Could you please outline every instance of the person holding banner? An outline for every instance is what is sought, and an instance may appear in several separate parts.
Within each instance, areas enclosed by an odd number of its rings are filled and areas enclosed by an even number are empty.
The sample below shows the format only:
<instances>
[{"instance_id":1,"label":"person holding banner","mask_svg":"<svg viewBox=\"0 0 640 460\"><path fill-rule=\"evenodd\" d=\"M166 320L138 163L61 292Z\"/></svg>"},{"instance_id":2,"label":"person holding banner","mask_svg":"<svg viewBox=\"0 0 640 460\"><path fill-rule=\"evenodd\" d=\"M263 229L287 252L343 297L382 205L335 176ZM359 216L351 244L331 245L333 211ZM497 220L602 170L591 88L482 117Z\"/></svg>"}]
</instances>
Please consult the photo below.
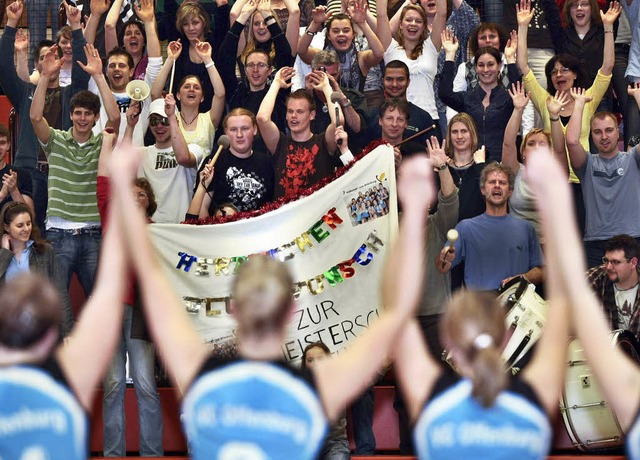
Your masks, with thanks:
<instances>
[{"instance_id":1,"label":"person holding banner","mask_svg":"<svg viewBox=\"0 0 640 460\"><path fill-rule=\"evenodd\" d=\"M130 184L136 176L139 160L133 149L123 149L113 153L112 176L117 206L127 219L122 219L130 251L136 255L134 263L150 328L173 381L182 395L186 432L194 459L229 455L221 458L281 458L312 459L316 457L326 433L328 421L336 421L345 406L365 388L384 362L389 348L408 319L418 301L423 270L425 265L423 243L428 209L434 197L432 165L423 155L406 160L398 185L398 192L404 208L404 217L397 243L391 251L382 280L382 298L386 308L375 323L344 352L316 364L310 374L300 372L283 361L282 349L294 304L292 296L292 279L285 263L263 256L254 256L240 266L232 287L232 311L237 321L238 357L231 362L215 357L193 328L182 304L177 298L153 249L143 216L130 193ZM292 425L301 429L292 431Z\"/></svg>"},{"instance_id":2,"label":"person holding banner","mask_svg":"<svg viewBox=\"0 0 640 460\"><path fill-rule=\"evenodd\" d=\"M454 295L443 316L440 333L444 344L451 353L458 373L442 366L430 353L422 337L417 322L413 321L401 332L394 352L396 369L406 405L415 424L414 437L419 458L494 458L544 459L550 447L552 432L548 417L556 416L566 363L569 308L565 287L576 282L562 271L568 259L564 239L568 215L572 215L570 193L562 172L547 148L531 153L527 171L540 205L545 234L552 235L548 241L548 262L549 314L534 356L528 367L512 379L500 354L505 332L504 312L492 294L466 291ZM570 220L570 231L575 232L575 223ZM581 315L587 323L591 315ZM588 292L585 285L579 292ZM608 345L600 344L602 350Z\"/></svg>"}]
</instances>

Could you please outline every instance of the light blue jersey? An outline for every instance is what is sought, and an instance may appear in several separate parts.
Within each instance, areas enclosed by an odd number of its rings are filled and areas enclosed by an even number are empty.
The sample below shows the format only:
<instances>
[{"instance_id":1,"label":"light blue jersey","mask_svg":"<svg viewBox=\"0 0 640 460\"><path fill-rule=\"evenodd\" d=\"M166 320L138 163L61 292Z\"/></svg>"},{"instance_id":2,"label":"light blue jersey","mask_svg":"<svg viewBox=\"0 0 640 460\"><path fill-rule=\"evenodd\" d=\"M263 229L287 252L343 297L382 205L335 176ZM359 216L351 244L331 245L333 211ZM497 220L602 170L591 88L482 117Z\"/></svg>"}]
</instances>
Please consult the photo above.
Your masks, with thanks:
<instances>
[{"instance_id":1,"label":"light blue jersey","mask_svg":"<svg viewBox=\"0 0 640 460\"><path fill-rule=\"evenodd\" d=\"M185 433L189 441L193 459L241 460L250 458L254 460L291 459L315 459L327 431L327 423L320 400L312 386L293 370L282 364L263 362L241 361L230 364L222 365L202 373L188 391L183 403Z\"/></svg>"},{"instance_id":2,"label":"light blue jersey","mask_svg":"<svg viewBox=\"0 0 640 460\"><path fill-rule=\"evenodd\" d=\"M16 366L8 368L0 369L0 459L9 460L46 459L86 460L88 456L88 428L87 415L71 392L69 388L42 369L34 367Z\"/></svg>"},{"instance_id":3,"label":"light blue jersey","mask_svg":"<svg viewBox=\"0 0 640 460\"><path fill-rule=\"evenodd\" d=\"M502 392L491 408L485 408L471 396L472 384L468 379L462 379L433 397L426 405L419 417L414 430L415 445L420 459L467 459L476 458L496 460L501 459L533 460L544 459L549 451L552 431L546 415L543 410L528 397L512 388Z\"/></svg>"}]
</instances>

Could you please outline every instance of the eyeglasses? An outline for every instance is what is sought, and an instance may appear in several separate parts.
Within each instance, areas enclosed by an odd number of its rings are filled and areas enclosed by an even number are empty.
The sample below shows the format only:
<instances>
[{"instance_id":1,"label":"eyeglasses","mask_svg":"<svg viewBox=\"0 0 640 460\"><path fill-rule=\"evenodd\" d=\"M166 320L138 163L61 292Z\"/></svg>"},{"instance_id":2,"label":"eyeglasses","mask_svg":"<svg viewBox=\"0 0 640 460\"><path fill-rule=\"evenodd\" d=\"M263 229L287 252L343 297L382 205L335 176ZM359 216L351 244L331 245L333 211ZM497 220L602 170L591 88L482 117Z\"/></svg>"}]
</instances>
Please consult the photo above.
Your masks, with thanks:
<instances>
[{"instance_id":1,"label":"eyeglasses","mask_svg":"<svg viewBox=\"0 0 640 460\"><path fill-rule=\"evenodd\" d=\"M591 6L590 3L586 2L582 2L578 3L575 3L571 5L570 4L570 9L576 9L580 8L585 9L590 7Z\"/></svg>"},{"instance_id":2,"label":"eyeglasses","mask_svg":"<svg viewBox=\"0 0 640 460\"><path fill-rule=\"evenodd\" d=\"M550 71L551 75L558 74L558 75L565 74L566 74L572 71L572 70L566 67L562 67L564 68L555 68Z\"/></svg>"},{"instance_id":3,"label":"eyeglasses","mask_svg":"<svg viewBox=\"0 0 640 460\"><path fill-rule=\"evenodd\" d=\"M168 118L164 117L151 117L149 121L150 126L154 127L158 125L158 124L162 124L164 126L169 126L169 122Z\"/></svg>"},{"instance_id":4,"label":"eyeglasses","mask_svg":"<svg viewBox=\"0 0 640 460\"><path fill-rule=\"evenodd\" d=\"M263 70L268 67L268 64L261 62L257 62L259 63L248 63L244 66L247 68L250 69L255 69L256 67L261 70Z\"/></svg>"},{"instance_id":5,"label":"eyeglasses","mask_svg":"<svg viewBox=\"0 0 640 460\"><path fill-rule=\"evenodd\" d=\"M629 260L628 258L624 258L624 260L609 259L603 256L602 261L605 266L610 263L615 267L619 266L620 264L624 262L628 262Z\"/></svg>"}]
</instances>

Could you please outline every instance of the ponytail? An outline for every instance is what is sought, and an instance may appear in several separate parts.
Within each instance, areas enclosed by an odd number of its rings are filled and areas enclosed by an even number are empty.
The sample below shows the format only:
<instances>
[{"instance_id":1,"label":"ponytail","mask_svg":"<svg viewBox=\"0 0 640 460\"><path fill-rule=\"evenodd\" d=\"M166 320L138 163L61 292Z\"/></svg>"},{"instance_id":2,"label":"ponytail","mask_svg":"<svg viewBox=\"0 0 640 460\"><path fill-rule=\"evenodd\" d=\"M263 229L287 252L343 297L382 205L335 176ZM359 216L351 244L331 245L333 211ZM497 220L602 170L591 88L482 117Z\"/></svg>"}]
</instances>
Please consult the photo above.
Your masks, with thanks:
<instances>
[{"instance_id":1,"label":"ponytail","mask_svg":"<svg viewBox=\"0 0 640 460\"><path fill-rule=\"evenodd\" d=\"M471 354L471 366L473 371L471 380L473 384L472 395L483 407L487 408L493 405L498 394L506 388L508 380L500 350L493 344L485 348L476 349Z\"/></svg>"}]
</instances>

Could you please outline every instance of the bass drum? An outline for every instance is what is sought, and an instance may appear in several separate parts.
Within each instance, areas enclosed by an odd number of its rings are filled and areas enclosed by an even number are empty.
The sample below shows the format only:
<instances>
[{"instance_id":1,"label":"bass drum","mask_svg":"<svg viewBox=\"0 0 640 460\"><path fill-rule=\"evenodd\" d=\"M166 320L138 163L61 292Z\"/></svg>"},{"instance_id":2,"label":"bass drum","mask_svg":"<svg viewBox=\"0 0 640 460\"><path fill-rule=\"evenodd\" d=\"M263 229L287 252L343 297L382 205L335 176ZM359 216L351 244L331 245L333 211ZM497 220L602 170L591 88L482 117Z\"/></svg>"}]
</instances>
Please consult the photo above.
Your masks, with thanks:
<instances>
[{"instance_id":1,"label":"bass drum","mask_svg":"<svg viewBox=\"0 0 640 460\"><path fill-rule=\"evenodd\" d=\"M565 385L560 406L566 430L574 447L584 452L622 447L624 443L624 433L612 409L604 399L584 355L582 347L576 338L569 343L568 359L569 358ZM617 346L634 361L640 362L640 347L634 335L630 331L617 330L612 332L611 338L612 346Z\"/></svg>"},{"instance_id":2,"label":"bass drum","mask_svg":"<svg viewBox=\"0 0 640 460\"><path fill-rule=\"evenodd\" d=\"M524 277L520 276L510 280L501 290L497 301L506 308L507 313L505 319L507 330L505 336L505 344L502 355L507 367L511 369L513 374L517 373L522 365L527 362L525 358L533 346L541 336L546 319L548 309L547 302L535 292L535 286L527 281Z\"/></svg>"}]
</instances>

